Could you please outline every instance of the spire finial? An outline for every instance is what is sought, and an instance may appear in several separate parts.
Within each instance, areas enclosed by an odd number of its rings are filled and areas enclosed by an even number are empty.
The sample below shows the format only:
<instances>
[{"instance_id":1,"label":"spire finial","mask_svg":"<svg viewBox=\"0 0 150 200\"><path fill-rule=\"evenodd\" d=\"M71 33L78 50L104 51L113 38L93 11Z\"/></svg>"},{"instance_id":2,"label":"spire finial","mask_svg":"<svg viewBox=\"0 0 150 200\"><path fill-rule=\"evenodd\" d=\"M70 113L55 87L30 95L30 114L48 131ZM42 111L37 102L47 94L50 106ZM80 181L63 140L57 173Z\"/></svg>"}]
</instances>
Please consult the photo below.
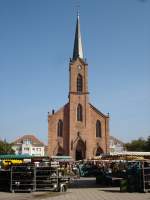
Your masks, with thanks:
<instances>
[{"instance_id":1,"label":"spire finial","mask_svg":"<svg viewBox=\"0 0 150 200\"><path fill-rule=\"evenodd\" d=\"M79 10L80 12L80 5L78 1L77 3L77 7L76 5L77 9L77 17L79 17L79 12L80 14Z\"/></svg>"}]
</instances>

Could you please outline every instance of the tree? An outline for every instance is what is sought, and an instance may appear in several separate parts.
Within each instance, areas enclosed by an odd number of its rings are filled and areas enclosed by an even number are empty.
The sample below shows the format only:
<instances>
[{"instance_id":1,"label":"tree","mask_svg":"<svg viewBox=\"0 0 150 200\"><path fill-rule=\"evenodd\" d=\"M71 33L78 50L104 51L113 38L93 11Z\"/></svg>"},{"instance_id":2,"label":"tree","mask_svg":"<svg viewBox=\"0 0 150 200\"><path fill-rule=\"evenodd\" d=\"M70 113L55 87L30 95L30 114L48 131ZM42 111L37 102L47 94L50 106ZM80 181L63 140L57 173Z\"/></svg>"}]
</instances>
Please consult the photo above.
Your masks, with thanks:
<instances>
[{"instance_id":1,"label":"tree","mask_svg":"<svg viewBox=\"0 0 150 200\"><path fill-rule=\"evenodd\" d=\"M150 153L150 135L145 143L145 151L149 151Z\"/></svg>"},{"instance_id":2,"label":"tree","mask_svg":"<svg viewBox=\"0 0 150 200\"><path fill-rule=\"evenodd\" d=\"M4 141L0 140L0 154L14 154L14 149L13 151L12 146L9 142L8 144L4 139Z\"/></svg>"},{"instance_id":3,"label":"tree","mask_svg":"<svg viewBox=\"0 0 150 200\"><path fill-rule=\"evenodd\" d=\"M140 138L136 140L131 141L130 143L126 143L125 146L128 151L150 151L150 135L147 140L145 140L142 138Z\"/></svg>"}]
</instances>

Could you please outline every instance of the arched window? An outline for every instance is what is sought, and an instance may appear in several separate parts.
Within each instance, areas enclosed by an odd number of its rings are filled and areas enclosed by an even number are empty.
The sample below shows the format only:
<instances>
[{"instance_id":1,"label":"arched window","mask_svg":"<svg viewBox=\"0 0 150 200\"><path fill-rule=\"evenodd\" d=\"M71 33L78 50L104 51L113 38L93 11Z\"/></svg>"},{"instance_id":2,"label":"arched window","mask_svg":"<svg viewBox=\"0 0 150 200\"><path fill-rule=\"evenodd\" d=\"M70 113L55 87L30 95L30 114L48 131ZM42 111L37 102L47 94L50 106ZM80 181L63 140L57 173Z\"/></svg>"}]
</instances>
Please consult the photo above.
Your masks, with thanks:
<instances>
[{"instance_id":1,"label":"arched window","mask_svg":"<svg viewBox=\"0 0 150 200\"><path fill-rule=\"evenodd\" d=\"M102 136L101 133L101 123L98 119L97 121L96 124L96 137L101 137Z\"/></svg>"},{"instance_id":2,"label":"arched window","mask_svg":"<svg viewBox=\"0 0 150 200\"><path fill-rule=\"evenodd\" d=\"M77 79L77 92L82 92L83 88L83 79L81 74L78 74Z\"/></svg>"},{"instance_id":3,"label":"arched window","mask_svg":"<svg viewBox=\"0 0 150 200\"><path fill-rule=\"evenodd\" d=\"M82 105L80 104L78 104L77 111L77 121L82 121L83 120L82 113Z\"/></svg>"},{"instance_id":4,"label":"arched window","mask_svg":"<svg viewBox=\"0 0 150 200\"><path fill-rule=\"evenodd\" d=\"M61 120L58 121L57 130L57 135L60 137L64 136L63 135L63 121Z\"/></svg>"}]
</instances>

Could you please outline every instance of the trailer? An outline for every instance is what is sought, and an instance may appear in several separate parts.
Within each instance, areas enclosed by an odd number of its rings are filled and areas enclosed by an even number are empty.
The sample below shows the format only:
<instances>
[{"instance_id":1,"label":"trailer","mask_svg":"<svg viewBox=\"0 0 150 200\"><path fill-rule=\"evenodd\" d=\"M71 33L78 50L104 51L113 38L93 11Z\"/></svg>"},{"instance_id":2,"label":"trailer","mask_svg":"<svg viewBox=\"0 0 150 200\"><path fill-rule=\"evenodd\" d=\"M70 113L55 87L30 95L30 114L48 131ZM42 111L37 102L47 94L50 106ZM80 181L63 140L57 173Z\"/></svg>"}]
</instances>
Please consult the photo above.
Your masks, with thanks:
<instances>
[{"instance_id":1,"label":"trailer","mask_svg":"<svg viewBox=\"0 0 150 200\"><path fill-rule=\"evenodd\" d=\"M142 191L145 192L150 192L150 161L149 163L145 163L144 161L142 169L142 180L143 178L142 183Z\"/></svg>"},{"instance_id":2,"label":"trailer","mask_svg":"<svg viewBox=\"0 0 150 200\"><path fill-rule=\"evenodd\" d=\"M35 190L35 167L31 165L27 166L21 165L17 166L11 166L10 171L10 191L13 192L30 192Z\"/></svg>"},{"instance_id":3,"label":"trailer","mask_svg":"<svg viewBox=\"0 0 150 200\"><path fill-rule=\"evenodd\" d=\"M36 167L35 170L35 191L41 191L45 190L54 191L63 191L63 192L67 190L67 181L64 180L64 177L60 176L59 171L59 169L57 168L41 166L42 167Z\"/></svg>"},{"instance_id":4,"label":"trailer","mask_svg":"<svg viewBox=\"0 0 150 200\"><path fill-rule=\"evenodd\" d=\"M23 192L42 191L56 191L63 192L67 191L67 187L69 180L70 179L59 174L59 169L48 166L37 166L39 167L32 165L20 165L18 166L11 166L10 171L10 191L13 192Z\"/></svg>"}]
</instances>

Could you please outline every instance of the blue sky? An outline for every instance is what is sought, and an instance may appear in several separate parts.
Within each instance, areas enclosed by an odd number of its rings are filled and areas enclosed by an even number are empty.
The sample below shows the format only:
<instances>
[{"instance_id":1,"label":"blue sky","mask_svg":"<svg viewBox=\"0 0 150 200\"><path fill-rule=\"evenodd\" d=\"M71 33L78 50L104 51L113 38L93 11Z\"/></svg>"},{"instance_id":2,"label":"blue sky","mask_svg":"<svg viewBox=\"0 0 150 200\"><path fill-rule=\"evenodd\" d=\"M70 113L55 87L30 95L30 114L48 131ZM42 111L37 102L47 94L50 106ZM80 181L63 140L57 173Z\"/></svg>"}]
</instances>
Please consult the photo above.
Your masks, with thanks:
<instances>
[{"instance_id":1,"label":"blue sky","mask_svg":"<svg viewBox=\"0 0 150 200\"><path fill-rule=\"evenodd\" d=\"M0 138L12 141L17 137L26 134L34 134L47 143L47 131L48 127L47 118L47 112L53 109L57 110L68 101L69 75L68 67L69 65L69 58L72 57L73 45L77 11L76 6L79 1L71 0L5 0L0 0ZM83 46L84 54L87 60L89 67L89 82L90 102L103 112L110 113L110 134L126 142L139 137L146 137L150 135L150 0L80 0L80 18Z\"/></svg>"}]
</instances>

